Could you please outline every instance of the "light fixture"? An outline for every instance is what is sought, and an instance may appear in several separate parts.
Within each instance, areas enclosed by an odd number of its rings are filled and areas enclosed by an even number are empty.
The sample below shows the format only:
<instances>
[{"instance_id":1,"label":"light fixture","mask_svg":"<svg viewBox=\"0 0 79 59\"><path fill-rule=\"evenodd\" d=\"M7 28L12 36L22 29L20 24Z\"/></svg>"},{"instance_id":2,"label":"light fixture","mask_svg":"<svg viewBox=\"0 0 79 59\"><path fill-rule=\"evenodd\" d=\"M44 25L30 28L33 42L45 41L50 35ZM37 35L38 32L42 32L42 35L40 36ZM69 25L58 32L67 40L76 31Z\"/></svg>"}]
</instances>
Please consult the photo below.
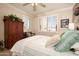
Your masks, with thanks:
<instances>
[{"instance_id":1,"label":"light fixture","mask_svg":"<svg viewBox=\"0 0 79 59\"><path fill-rule=\"evenodd\" d=\"M35 3L36 6L39 4Z\"/></svg>"},{"instance_id":2,"label":"light fixture","mask_svg":"<svg viewBox=\"0 0 79 59\"><path fill-rule=\"evenodd\" d=\"M32 6L37 6L37 3L32 3Z\"/></svg>"},{"instance_id":3,"label":"light fixture","mask_svg":"<svg viewBox=\"0 0 79 59\"><path fill-rule=\"evenodd\" d=\"M34 6L34 3L32 3L32 6Z\"/></svg>"},{"instance_id":4,"label":"light fixture","mask_svg":"<svg viewBox=\"0 0 79 59\"><path fill-rule=\"evenodd\" d=\"M38 5L44 8L47 6L42 3L24 3L23 6L27 6L27 5L31 4L33 8L33 11L36 11L37 9L37 5Z\"/></svg>"}]
</instances>

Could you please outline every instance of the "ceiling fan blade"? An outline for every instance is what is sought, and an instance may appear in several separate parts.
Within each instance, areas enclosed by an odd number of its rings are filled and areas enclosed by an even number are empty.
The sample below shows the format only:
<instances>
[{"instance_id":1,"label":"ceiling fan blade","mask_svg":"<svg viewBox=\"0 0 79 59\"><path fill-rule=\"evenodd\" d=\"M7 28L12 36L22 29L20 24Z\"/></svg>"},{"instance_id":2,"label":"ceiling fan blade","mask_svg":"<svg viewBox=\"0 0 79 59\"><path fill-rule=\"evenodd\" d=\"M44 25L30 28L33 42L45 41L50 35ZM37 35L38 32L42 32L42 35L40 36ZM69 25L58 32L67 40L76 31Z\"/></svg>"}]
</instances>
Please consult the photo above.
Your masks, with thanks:
<instances>
[{"instance_id":1,"label":"ceiling fan blade","mask_svg":"<svg viewBox=\"0 0 79 59\"><path fill-rule=\"evenodd\" d=\"M34 2L33 11L36 11L36 6Z\"/></svg>"},{"instance_id":2,"label":"ceiling fan blade","mask_svg":"<svg viewBox=\"0 0 79 59\"><path fill-rule=\"evenodd\" d=\"M24 3L23 6L26 6L30 4L31 3Z\"/></svg>"},{"instance_id":3,"label":"ceiling fan blade","mask_svg":"<svg viewBox=\"0 0 79 59\"><path fill-rule=\"evenodd\" d=\"M47 6L42 3L40 3L38 4L44 8Z\"/></svg>"}]
</instances>

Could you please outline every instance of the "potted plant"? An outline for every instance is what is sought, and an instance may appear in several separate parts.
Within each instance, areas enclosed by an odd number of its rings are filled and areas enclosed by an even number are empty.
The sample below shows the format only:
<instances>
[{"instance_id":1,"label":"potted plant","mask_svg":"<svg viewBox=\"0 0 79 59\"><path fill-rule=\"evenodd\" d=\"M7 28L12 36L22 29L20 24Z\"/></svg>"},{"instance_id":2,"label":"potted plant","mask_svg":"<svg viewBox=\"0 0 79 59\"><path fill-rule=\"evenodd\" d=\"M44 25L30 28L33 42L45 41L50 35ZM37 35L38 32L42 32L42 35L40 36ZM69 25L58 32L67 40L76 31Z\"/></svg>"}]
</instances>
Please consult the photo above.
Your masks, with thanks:
<instances>
[{"instance_id":1,"label":"potted plant","mask_svg":"<svg viewBox=\"0 0 79 59\"><path fill-rule=\"evenodd\" d=\"M19 21L20 20L19 17L18 17L15 15L12 14L7 16L13 21Z\"/></svg>"}]
</instances>

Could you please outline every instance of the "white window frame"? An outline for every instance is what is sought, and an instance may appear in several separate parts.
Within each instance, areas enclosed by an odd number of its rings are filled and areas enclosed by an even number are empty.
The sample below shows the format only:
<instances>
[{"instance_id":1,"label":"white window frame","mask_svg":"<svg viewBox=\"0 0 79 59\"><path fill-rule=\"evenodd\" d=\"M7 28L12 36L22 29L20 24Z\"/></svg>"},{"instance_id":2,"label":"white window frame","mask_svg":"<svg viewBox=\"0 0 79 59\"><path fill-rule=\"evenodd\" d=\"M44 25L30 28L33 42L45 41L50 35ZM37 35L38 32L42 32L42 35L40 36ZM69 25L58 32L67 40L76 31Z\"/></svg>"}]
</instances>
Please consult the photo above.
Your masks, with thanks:
<instances>
[{"instance_id":1,"label":"white window frame","mask_svg":"<svg viewBox=\"0 0 79 59\"><path fill-rule=\"evenodd\" d=\"M41 32L56 32L57 31L57 16L53 16L56 17L56 28L55 28L55 31L52 31L48 29L48 17L50 17L50 16L42 16L42 17L39 17L39 20L40 20L40 30ZM41 28L43 28L41 26L44 26L41 24L41 21L43 17L46 17L46 20L47 20L47 24L46 24L47 25L46 27L47 27L46 31L45 29L43 30ZM44 31L45 30L45 31Z\"/></svg>"},{"instance_id":2,"label":"white window frame","mask_svg":"<svg viewBox=\"0 0 79 59\"><path fill-rule=\"evenodd\" d=\"M24 32L28 32L30 28L30 21L29 17L27 16L25 16L23 17L24 27ZM29 23L29 27L27 28L25 24L25 21L27 18L28 17L29 22L28 20Z\"/></svg>"}]
</instances>

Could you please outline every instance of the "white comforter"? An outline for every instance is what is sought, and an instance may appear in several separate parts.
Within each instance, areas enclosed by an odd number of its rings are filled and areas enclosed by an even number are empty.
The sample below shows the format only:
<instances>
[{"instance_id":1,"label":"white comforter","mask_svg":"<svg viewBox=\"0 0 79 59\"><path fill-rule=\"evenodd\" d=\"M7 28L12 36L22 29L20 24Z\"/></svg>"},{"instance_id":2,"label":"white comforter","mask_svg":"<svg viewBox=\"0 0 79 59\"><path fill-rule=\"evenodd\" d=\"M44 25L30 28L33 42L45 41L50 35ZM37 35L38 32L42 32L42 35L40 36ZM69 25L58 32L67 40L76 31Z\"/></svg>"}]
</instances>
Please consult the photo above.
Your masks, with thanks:
<instances>
[{"instance_id":1,"label":"white comforter","mask_svg":"<svg viewBox=\"0 0 79 59\"><path fill-rule=\"evenodd\" d=\"M39 55L37 56L42 55L49 55L52 56L50 55L54 56L66 55L65 56L71 55L69 56L75 55L71 52L69 52L61 53L54 50L54 47L50 47L48 48L44 47L47 40L51 38L52 37L38 35L37 36L33 36L33 37L26 38L17 42L12 48L11 50L13 53L13 55L17 55L20 56L20 55L24 56L27 55L25 56L30 55L36 55L34 56Z\"/></svg>"}]
</instances>

